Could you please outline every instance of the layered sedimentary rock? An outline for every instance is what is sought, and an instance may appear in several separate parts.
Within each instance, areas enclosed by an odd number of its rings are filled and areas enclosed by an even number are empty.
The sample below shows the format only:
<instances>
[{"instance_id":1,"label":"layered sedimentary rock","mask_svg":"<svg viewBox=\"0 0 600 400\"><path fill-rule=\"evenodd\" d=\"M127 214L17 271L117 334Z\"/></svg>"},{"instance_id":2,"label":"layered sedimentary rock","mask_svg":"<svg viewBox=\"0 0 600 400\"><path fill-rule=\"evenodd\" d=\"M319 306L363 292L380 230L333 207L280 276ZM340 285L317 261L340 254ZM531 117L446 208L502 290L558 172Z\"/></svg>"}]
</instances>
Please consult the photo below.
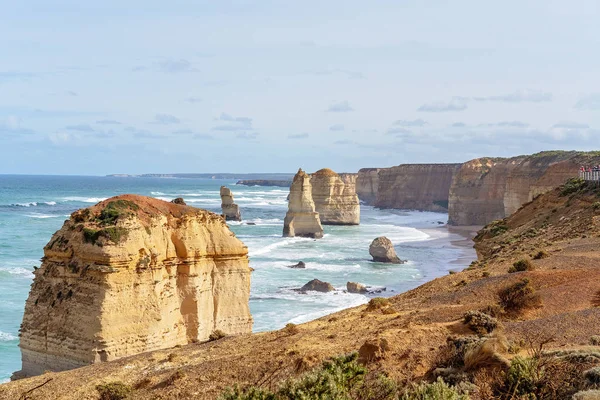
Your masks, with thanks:
<instances>
[{"instance_id":1,"label":"layered sedimentary rock","mask_svg":"<svg viewBox=\"0 0 600 400\"><path fill-rule=\"evenodd\" d=\"M42 265L37 270L26 305L21 330L22 370L16 376L26 376L40 374L47 370L59 371L157 349L206 340L215 329L231 334L251 332L252 320L249 309L250 273L246 247L228 228L222 217L204 210L136 195L124 195L106 200L90 208L73 213L45 247Z\"/></svg>"},{"instance_id":2,"label":"layered sedimentary rock","mask_svg":"<svg viewBox=\"0 0 600 400\"><path fill-rule=\"evenodd\" d=\"M234 201L233 194L231 190L225 186L221 186L220 189L221 205L223 214L226 220L238 221L242 220L240 211L238 205Z\"/></svg>"},{"instance_id":3,"label":"layered sedimentary rock","mask_svg":"<svg viewBox=\"0 0 600 400\"><path fill-rule=\"evenodd\" d=\"M374 204L377 197L378 188L379 184L379 179L378 174L380 170L379 168L364 168L359 170L356 181L356 192L360 200L366 204L370 205Z\"/></svg>"},{"instance_id":4,"label":"layered sedimentary rock","mask_svg":"<svg viewBox=\"0 0 600 400\"><path fill-rule=\"evenodd\" d=\"M322 225L358 225L360 221L360 203L355 191L355 179L353 174L344 174L341 176L330 169L325 168L318 171L311 175L310 182L312 189L312 197L315 205L315 209L319 214Z\"/></svg>"},{"instance_id":5,"label":"layered sedimentary rock","mask_svg":"<svg viewBox=\"0 0 600 400\"><path fill-rule=\"evenodd\" d=\"M480 158L464 163L454 177L450 190L449 201L449 223L455 225L484 225L494 220L509 216L536 196L546 192L564 183L566 179L577 176L581 165L597 165L600 161L600 155L589 153L557 151L539 153L528 156L522 156L510 158Z\"/></svg>"},{"instance_id":6,"label":"layered sedimentary rock","mask_svg":"<svg viewBox=\"0 0 600 400\"><path fill-rule=\"evenodd\" d=\"M300 168L293 180L290 190L288 208L284 221L283 236L287 237L302 236L300 237L323 238L323 229L319 217L319 213L315 211L315 205L312 196L312 190L310 176Z\"/></svg>"},{"instance_id":7,"label":"layered sedimentary rock","mask_svg":"<svg viewBox=\"0 0 600 400\"><path fill-rule=\"evenodd\" d=\"M381 208L410 209L425 211L446 211L448 207L449 190L454 175L460 168L462 164L406 164L378 170L378 188L374 206Z\"/></svg>"}]
</instances>

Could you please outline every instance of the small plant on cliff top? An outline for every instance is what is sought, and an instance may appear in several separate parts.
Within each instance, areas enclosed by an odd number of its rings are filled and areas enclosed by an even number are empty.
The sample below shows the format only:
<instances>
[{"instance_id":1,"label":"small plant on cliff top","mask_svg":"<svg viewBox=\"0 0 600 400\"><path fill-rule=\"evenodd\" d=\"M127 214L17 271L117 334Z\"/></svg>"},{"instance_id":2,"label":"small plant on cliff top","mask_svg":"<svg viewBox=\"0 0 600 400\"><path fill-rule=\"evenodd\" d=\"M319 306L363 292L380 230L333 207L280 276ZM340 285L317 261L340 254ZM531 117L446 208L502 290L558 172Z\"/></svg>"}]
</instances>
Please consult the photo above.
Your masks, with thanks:
<instances>
[{"instance_id":1,"label":"small plant on cliff top","mask_svg":"<svg viewBox=\"0 0 600 400\"><path fill-rule=\"evenodd\" d=\"M100 222L106 225L110 225L115 223L117 219L123 216L127 216L132 214L132 211L136 211L139 210L139 206L131 201L125 200L116 200L108 203L105 207L101 212L98 218Z\"/></svg>"},{"instance_id":2,"label":"small plant on cliff top","mask_svg":"<svg viewBox=\"0 0 600 400\"><path fill-rule=\"evenodd\" d=\"M415 385L406 390L399 398L401 400L469 400L469 396L466 394L462 394L457 391L457 389L445 383L441 377L436 382L430 383L422 383L418 385Z\"/></svg>"},{"instance_id":3,"label":"small plant on cliff top","mask_svg":"<svg viewBox=\"0 0 600 400\"><path fill-rule=\"evenodd\" d=\"M542 250L540 250L531 257L535 260L537 260L547 258L549 255L546 251Z\"/></svg>"},{"instance_id":4,"label":"small plant on cliff top","mask_svg":"<svg viewBox=\"0 0 600 400\"><path fill-rule=\"evenodd\" d=\"M372 298L369 302L366 309L368 311L373 311L381 309L388 306L389 304L389 300L385 298L377 297L376 298Z\"/></svg>"},{"instance_id":5,"label":"small plant on cliff top","mask_svg":"<svg viewBox=\"0 0 600 400\"><path fill-rule=\"evenodd\" d=\"M299 333L300 330L296 324L292 323L288 323L283 329L284 332L290 335L294 335L298 333Z\"/></svg>"},{"instance_id":6,"label":"small plant on cliff top","mask_svg":"<svg viewBox=\"0 0 600 400\"><path fill-rule=\"evenodd\" d=\"M527 278L501 289L498 293L499 303L508 314L517 314L525 310L525 309L537 307L541 305L541 299Z\"/></svg>"},{"instance_id":7,"label":"small plant on cliff top","mask_svg":"<svg viewBox=\"0 0 600 400\"><path fill-rule=\"evenodd\" d=\"M227 336L223 331L219 330L214 330L209 336L209 341L215 341L223 338Z\"/></svg>"},{"instance_id":8,"label":"small plant on cliff top","mask_svg":"<svg viewBox=\"0 0 600 400\"><path fill-rule=\"evenodd\" d=\"M117 381L95 386L97 391L98 391L100 396L100 400L122 400L127 398L131 394L132 390L131 386L127 385L122 382Z\"/></svg>"},{"instance_id":9,"label":"small plant on cliff top","mask_svg":"<svg viewBox=\"0 0 600 400\"><path fill-rule=\"evenodd\" d=\"M509 268L508 273L513 273L518 272L529 271L534 270L534 267L530 260L526 259L522 259L517 261Z\"/></svg>"},{"instance_id":10,"label":"small plant on cliff top","mask_svg":"<svg viewBox=\"0 0 600 400\"><path fill-rule=\"evenodd\" d=\"M478 334L483 335L490 333L498 327L499 323L497 319L491 316L480 311L468 311L463 318L463 322L473 331Z\"/></svg>"},{"instance_id":11,"label":"small plant on cliff top","mask_svg":"<svg viewBox=\"0 0 600 400\"><path fill-rule=\"evenodd\" d=\"M560 191L561 196L565 196L578 192L584 188L586 187L586 181L580 178L570 178L561 188L561 193Z\"/></svg>"}]
</instances>

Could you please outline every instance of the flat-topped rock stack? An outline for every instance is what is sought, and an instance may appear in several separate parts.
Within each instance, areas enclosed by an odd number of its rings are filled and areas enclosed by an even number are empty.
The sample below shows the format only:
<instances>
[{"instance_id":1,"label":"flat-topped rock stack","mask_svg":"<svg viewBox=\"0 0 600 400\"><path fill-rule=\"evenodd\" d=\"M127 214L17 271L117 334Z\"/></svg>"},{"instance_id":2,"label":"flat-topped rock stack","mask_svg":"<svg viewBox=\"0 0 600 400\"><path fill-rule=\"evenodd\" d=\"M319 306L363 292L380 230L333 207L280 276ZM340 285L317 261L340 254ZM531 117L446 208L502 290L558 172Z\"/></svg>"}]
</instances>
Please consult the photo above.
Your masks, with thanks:
<instances>
[{"instance_id":1,"label":"flat-topped rock stack","mask_svg":"<svg viewBox=\"0 0 600 400\"><path fill-rule=\"evenodd\" d=\"M41 374L45 371L60 371L149 351L206 340L213 331L220 330L228 334L251 333L252 319L249 311L250 275L246 246L232 233L220 215L191 207L136 195L122 195L104 201L92 207L74 212L45 247L42 265L37 269L25 308L21 331L22 368L17 377Z\"/></svg>"},{"instance_id":2,"label":"flat-topped rock stack","mask_svg":"<svg viewBox=\"0 0 600 400\"><path fill-rule=\"evenodd\" d=\"M310 181L312 188L312 197L315 205L315 209L319 214L322 225L358 225L360 222L360 205L358 197L356 193L356 174L347 174L339 175L330 169L324 168L312 174Z\"/></svg>"},{"instance_id":3,"label":"flat-topped rock stack","mask_svg":"<svg viewBox=\"0 0 600 400\"><path fill-rule=\"evenodd\" d=\"M318 238L323 238L323 229L320 220L319 213L315 211L315 205L313 201L311 184L309 175L300 168L298 172L294 177L290 190L288 209L284 221L283 237L290 237L299 236L303 237Z\"/></svg>"},{"instance_id":4,"label":"flat-topped rock stack","mask_svg":"<svg viewBox=\"0 0 600 400\"><path fill-rule=\"evenodd\" d=\"M234 203L233 194L231 190L225 186L221 186L220 189L221 205L223 214L226 220L237 221L242 221L240 210L238 205Z\"/></svg>"}]
</instances>

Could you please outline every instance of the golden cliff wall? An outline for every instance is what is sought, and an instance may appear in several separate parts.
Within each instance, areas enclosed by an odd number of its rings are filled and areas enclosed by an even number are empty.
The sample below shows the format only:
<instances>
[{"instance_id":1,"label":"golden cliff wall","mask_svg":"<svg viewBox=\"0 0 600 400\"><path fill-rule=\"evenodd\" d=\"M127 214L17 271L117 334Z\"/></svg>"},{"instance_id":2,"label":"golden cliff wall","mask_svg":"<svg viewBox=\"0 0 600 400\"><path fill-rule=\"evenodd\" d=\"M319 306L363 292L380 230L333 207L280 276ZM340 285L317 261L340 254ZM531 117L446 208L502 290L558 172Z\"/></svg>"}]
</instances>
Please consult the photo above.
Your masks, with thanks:
<instances>
[{"instance_id":1,"label":"golden cliff wall","mask_svg":"<svg viewBox=\"0 0 600 400\"><path fill-rule=\"evenodd\" d=\"M449 198L449 223L455 225L484 225L494 220L509 216L536 196L546 192L564 183L568 178L577 177L579 166L584 165L588 166L600 164L600 155L593 153L572 152L564 151L549 151L526 156L520 156L506 159L498 158L480 158L464 163L454 178L451 186Z\"/></svg>"},{"instance_id":2,"label":"golden cliff wall","mask_svg":"<svg viewBox=\"0 0 600 400\"><path fill-rule=\"evenodd\" d=\"M380 170L379 168L364 168L359 170L356 181L356 192L360 200L366 204L373 205L375 202L377 195L379 183L379 178L378 174Z\"/></svg>"},{"instance_id":3,"label":"golden cliff wall","mask_svg":"<svg viewBox=\"0 0 600 400\"><path fill-rule=\"evenodd\" d=\"M378 188L374 206L381 208L412 209L426 211L446 211L448 206L448 198L450 186L455 172L459 170L461 164L406 164L390 168L380 169L378 173Z\"/></svg>"},{"instance_id":4,"label":"golden cliff wall","mask_svg":"<svg viewBox=\"0 0 600 400\"><path fill-rule=\"evenodd\" d=\"M246 246L229 230L222 217L207 211L136 195L123 195L102 202L95 206L74 213L54 235L44 250L43 264L37 270L26 305L21 330L22 369L17 376L41 375L45 370L59 371L157 349L206 340L212 331L219 329L231 335L251 332L252 320L249 309L250 275Z\"/></svg>"},{"instance_id":5,"label":"golden cliff wall","mask_svg":"<svg viewBox=\"0 0 600 400\"><path fill-rule=\"evenodd\" d=\"M355 190L355 174L345 174L339 175L330 169L325 168L316 172L311 175L310 182L312 189L312 196L315 206L315 211L319 213L320 220L323 225L358 225L360 222L360 205L358 197Z\"/></svg>"}]
</instances>

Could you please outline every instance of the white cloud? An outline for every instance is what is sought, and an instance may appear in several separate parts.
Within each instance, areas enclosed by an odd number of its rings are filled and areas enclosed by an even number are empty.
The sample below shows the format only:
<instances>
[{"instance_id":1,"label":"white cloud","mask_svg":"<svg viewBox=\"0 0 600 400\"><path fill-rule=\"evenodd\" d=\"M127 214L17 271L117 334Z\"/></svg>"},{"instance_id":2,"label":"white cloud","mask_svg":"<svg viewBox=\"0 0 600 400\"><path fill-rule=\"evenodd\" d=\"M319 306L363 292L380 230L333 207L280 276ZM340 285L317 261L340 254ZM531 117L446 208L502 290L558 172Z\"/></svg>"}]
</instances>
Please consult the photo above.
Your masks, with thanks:
<instances>
[{"instance_id":1,"label":"white cloud","mask_svg":"<svg viewBox=\"0 0 600 400\"><path fill-rule=\"evenodd\" d=\"M583 110L589 111L600 110L600 93L594 93L589 95L585 96L578 100L578 101L575 105L574 109L585 111Z\"/></svg>"},{"instance_id":2,"label":"white cloud","mask_svg":"<svg viewBox=\"0 0 600 400\"><path fill-rule=\"evenodd\" d=\"M156 114L152 123L157 124L162 124L167 125L172 124L176 124L180 123L180 119L172 115L168 114Z\"/></svg>"},{"instance_id":3,"label":"white cloud","mask_svg":"<svg viewBox=\"0 0 600 400\"><path fill-rule=\"evenodd\" d=\"M350 112L355 110L350 106L350 105L348 101L340 101L342 102L335 103L329 106L327 110L325 111L330 112Z\"/></svg>"},{"instance_id":4,"label":"white cloud","mask_svg":"<svg viewBox=\"0 0 600 400\"><path fill-rule=\"evenodd\" d=\"M509 94L483 97L473 97L472 100L484 102L486 101L499 102L517 103L526 102L533 102L535 103L552 101L553 96L552 93L542 91L538 90L524 89Z\"/></svg>"},{"instance_id":5,"label":"white cloud","mask_svg":"<svg viewBox=\"0 0 600 400\"><path fill-rule=\"evenodd\" d=\"M343 124L335 124L331 126L330 126L329 130L332 131L344 131L345 127Z\"/></svg>"},{"instance_id":6,"label":"white cloud","mask_svg":"<svg viewBox=\"0 0 600 400\"><path fill-rule=\"evenodd\" d=\"M467 104L461 99L456 98L447 103L442 101L427 103L419 107L417 111L424 112L447 112L462 111L467 109Z\"/></svg>"}]
</instances>

